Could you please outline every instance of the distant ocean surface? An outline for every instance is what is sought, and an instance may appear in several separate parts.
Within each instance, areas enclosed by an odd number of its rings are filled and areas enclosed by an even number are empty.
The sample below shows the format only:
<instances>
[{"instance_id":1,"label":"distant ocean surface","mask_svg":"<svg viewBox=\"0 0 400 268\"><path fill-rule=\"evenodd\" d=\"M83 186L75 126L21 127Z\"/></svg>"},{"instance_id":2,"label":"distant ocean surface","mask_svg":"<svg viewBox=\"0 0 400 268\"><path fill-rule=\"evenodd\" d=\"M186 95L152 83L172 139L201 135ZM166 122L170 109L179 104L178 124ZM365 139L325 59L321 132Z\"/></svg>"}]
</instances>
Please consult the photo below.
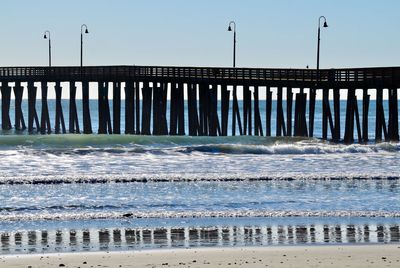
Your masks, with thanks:
<instances>
[{"instance_id":1,"label":"distant ocean surface","mask_svg":"<svg viewBox=\"0 0 400 268\"><path fill-rule=\"evenodd\" d=\"M0 253L73 251L173 247L266 245L300 243L400 243L400 143L336 144L314 138L258 137L240 136L226 137L151 136L129 135L29 135L11 130L0 135ZM315 136L321 136L321 102L317 102ZM375 115L375 102L370 103L370 138L374 137ZM91 101L92 130L97 131L97 101ZM265 102L261 101L261 116L265 130ZM49 109L54 122L54 100L49 100ZM64 115L68 126L68 102L64 101ZM274 113L271 132L275 133ZM23 116L27 116L26 103ZM37 109L40 117L40 100ZM77 111L81 121L81 112Z\"/></svg>"}]
</instances>

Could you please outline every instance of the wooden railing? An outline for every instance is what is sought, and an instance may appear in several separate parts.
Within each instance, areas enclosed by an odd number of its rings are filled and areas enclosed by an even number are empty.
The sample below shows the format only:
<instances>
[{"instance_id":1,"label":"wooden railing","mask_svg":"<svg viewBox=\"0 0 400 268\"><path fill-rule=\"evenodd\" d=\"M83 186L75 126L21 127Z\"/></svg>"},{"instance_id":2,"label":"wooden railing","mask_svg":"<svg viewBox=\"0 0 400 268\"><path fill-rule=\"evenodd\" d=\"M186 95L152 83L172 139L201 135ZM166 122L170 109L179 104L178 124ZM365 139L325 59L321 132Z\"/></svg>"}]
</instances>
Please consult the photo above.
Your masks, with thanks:
<instances>
[{"instance_id":1,"label":"wooden railing","mask_svg":"<svg viewBox=\"0 0 400 268\"><path fill-rule=\"evenodd\" d=\"M355 69L323 69L318 72L314 69L278 69L256 68L231 68L209 67L179 67L157 66L88 66L83 68L79 67L0 67L0 81L29 80L45 81L68 80L74 80L78 81L83 79L96 81L118 80L125 81L131 79L151 78L156 79L214 79L230 81L240 80L247 81L283 81L306 82L330 82L334 83L347 82L391 83L397 84L400 80L400 67L361 68Z\"/></svg>"}]
</instances>

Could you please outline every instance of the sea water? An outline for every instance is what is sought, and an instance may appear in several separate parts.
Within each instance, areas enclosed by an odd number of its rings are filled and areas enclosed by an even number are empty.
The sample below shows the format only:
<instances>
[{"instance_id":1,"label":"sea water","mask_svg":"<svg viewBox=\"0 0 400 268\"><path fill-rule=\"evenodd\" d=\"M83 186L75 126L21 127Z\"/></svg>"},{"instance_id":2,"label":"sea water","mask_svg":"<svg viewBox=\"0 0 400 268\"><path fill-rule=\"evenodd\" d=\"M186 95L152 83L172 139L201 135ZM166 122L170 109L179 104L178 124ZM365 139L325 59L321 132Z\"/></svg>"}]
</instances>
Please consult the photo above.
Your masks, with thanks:
<instances>
[{"instance_id":1,"label":"sea water","mask_svg":"<svg viewBox=\"0 0 400 268\"><path fill-rule=\"evenodd\" d=\"M347 145L320 140L316 138L258 137L241 136L227 137L152 136L130 135L29 135L12 131L4 131L0 137L0 253L49 252L95 250L117 250L147 248L215 246L256 246L297 244L356 243L400 243L400 143L375 143ZM316 109L315 135L321 134L321 111ZM371 139L374 133L374 102L372 102L369 120ZM97 129L97 114L95 102L91 101L91 112L94 130ZM261 102L261 117L265 128L265 102ZM49 100L50 111L54 111L54 101ZM64 100L64 113L69 108Z\"/></svg>"}]
</instances>

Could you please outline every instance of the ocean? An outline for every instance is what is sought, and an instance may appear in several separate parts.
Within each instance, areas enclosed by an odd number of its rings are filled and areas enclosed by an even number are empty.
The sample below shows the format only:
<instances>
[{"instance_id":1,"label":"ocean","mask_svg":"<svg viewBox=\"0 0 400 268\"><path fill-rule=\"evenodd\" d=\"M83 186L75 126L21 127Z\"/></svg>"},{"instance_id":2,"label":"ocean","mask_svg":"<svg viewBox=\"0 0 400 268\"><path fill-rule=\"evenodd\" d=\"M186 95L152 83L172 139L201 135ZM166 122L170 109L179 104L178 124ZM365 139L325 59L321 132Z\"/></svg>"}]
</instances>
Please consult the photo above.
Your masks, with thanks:
<instances>
[{"instance_id":1,"label":"ocean","mask_svg":"<svg viewBox=\"0 0 400 268\"><path fill-rule=\"evenodd\" d=\"M317 244L400 243L400 143L373 143L348 145L321 140L317 138L236 136L232 137L213 137L71 134L30 135L12 130L2 132L0 138L0 254L170 248L179 247L240 246L258 246L304 244ZM373 140L375 121L375 101L370 103L369 134ZM315 136L321 137L321 102L317 100ZM97 130L97 101L91 100L92 129ZM260 102L262 124L265 130L265 102ZM68 101L63 101L64 115L68 126ZM49 109L54 123L54 100L49 100ZM345 116L345 102L341 102L342 115ZM271 132L275 133L274 112ZM27 116L27 106L24 100L24 115ZM40 101L36 107L40 117ZM81 121L81 111L77 111Z\"/></svg>"}]
</instances>

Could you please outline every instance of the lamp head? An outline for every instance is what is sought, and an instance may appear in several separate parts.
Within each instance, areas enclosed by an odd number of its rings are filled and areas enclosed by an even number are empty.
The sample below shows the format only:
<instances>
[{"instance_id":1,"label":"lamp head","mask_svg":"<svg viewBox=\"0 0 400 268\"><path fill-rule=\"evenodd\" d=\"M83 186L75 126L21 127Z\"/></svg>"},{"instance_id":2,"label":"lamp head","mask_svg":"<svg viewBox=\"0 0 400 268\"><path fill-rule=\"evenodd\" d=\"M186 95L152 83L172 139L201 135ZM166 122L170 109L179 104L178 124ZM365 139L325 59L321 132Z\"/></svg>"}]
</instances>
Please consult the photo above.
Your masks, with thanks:
<instances>
[{"instance_id":1,"label":"lamp head","mask_svg":"<svg viewBox=\"0 0 400 268\"><path fill-rule=\"evenodd\" d=\"M47 35L45 33L43 37L45 39L47 39Z\"/></svg>"},{"instance_id":2,"label":"lamp head","mask_svg":"<svg viewBox=\"0 0 400 268\"><path fill-rule=\"evenodd\" d=\"M89 32L87 28L86 27L85 34L88 34ZM324 27L325 27L325 26L324 25Z\"/></svg>"},{"instance_id":3,"label":"lamp head","mask_svg":"<svg viewBox=\"0 0 400 268\"><path fill-rule=\"evenodd\" d=\"M230 25L228 27L228 31L232 31L232 29Z\"/></svg>"},{"instance_id":4,"label":"lamp head","mask_svg":"<svg viewBox=\"0 0 400 268\"><path fill-rule=\"evenodd\" d=\"M327 22L325 21L323 25L324 28L327 28L328 26Z\"/></svg>"}]
</instances>

